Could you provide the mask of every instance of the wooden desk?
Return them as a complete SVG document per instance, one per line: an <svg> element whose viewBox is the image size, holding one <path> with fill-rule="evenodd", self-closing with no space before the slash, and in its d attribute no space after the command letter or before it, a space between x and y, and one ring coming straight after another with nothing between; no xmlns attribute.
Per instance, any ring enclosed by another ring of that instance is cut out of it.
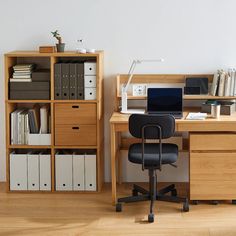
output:
<svg viewBox="0 0 236 236"><path fill-rule="evenodd" d="M222 116L218 119L207 118L206 120L186 120L185 118L190 110L186 110L182 119L176 119L176 131L185 132L190 132L190 176L191 180L190 187L190 196L191 200L202 200L209 199L213 200L236 199L236 121L236 112L231 116ZM123 132L128 131L128 123L129 115L118 113L120 112L114 112L110 118L111 150L111 171L112 193L112 204L115 204L117 199L116 188L117 175L116 170L116 160L118 157L119 151L120 133ZM201 163L198 162L199 156L203 157L204 155L206 162L202 163L207 166L209 163L212 165L207 158L214 158L213 169L214 173L209 173L199 172L201 168ZM224 178L222 181L222 176L218 176L219 171L224 174ZM201 188L202 183L206 182L209 181L209 185L205 185ZM203 143L199 144L199 133ZM223 162L225 157L228 161L228 163ZM219 190L221 188L221 193L217 194ZM212 192L212 194L206 192L208 190ZM206 140L204 145L204 136ZM215 145L208 145L212 143Z"/></svg>

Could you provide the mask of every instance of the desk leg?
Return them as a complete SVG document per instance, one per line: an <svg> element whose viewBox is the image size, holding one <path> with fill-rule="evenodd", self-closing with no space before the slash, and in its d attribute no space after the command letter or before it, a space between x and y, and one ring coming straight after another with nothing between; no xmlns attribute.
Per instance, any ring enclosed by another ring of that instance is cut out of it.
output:
<svg viewBox="0 0 236 236"><path fill-rule="evenodd" d="M111 176L112 194L112 204L115 205L116 203L116 135L114 123L110 125L110 129L111 135L110 133L111 139Z"/></svg>
<svg viewBox="0 0 236 236"><path fill-rule="evenodd" d="M118 181L119 185L122 184L122 156L120 151L121 139L121 133L119 132L117 132L117 137L116 135L118 145L118 149L116 153L116 159L118 159Z"/></svg>

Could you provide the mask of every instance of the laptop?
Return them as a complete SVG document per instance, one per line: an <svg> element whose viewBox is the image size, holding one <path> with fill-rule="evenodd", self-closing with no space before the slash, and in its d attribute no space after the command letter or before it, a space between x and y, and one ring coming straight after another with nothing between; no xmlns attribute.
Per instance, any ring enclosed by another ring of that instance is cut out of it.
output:
<svg viewBox="0 0 236 236"><path fill-rule="evenodd" d="M148 88L147 108L147 112L150 114L169 114L173 115L176 119L179 119L183 117L183 99L182 88Z"/></svg>

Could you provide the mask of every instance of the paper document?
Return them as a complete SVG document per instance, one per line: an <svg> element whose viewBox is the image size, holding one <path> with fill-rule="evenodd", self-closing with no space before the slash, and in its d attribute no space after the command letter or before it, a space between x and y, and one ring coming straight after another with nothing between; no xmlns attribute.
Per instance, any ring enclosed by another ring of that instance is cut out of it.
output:
<svg viewBox="0 0 236 236"><path fill-rule="evenodd" d="M200 113L202 112L195 113L191 113L191 112L187 115L186 119L189 120L203 120L207 117L207 113Z"/></svg>

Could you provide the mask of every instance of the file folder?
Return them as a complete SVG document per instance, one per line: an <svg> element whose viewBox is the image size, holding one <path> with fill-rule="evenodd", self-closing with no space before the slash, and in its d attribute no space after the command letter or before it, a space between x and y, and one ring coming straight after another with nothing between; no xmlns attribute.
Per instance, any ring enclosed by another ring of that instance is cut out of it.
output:
<svg viewBox="0 0 236 236"><path fill-rule="evenodd" d="M51 155L49 154L39 154L40 172L40 190L45 191L50 191L51 189Z"/></svg>
<svg viewBox="0 0 236 236"><path fill-rule="evenodd" d="M74 100L77 99L77 67L75 63L70 63L69 66L70 82L69 94L70 94L69 96L70 100Z"/></svg>
<svg viewBox="0 0 236 236"><path fill-rule="evenodd" d="M62 99L62 91L61 87L62 89L61 76L61 65L60 63L56 63L54 66L54 99L57 100L58 100Z"/></svg>
<svg viewBox="0 0 236 236"><path fill-rule="evenodd" d="M73 190L79 190L83 191L85 188L84 184L85 180L84 175L84 167L85 169L84 162L84 155L80 154L73 154Z"/></svg>
<svg viewBox="0 0 236 236"><path fill-rule="evenodd" d="M17 154L14 153L10 154L10 190L27 190L27 154Z"/></svg>
<svg viewBox="0 0 236 236"><path fill-rule="evenodd" d="M69 63L62 63L61 66L62 82L62 100L68 100L69 98L69 89L70 85L69 81L70 83L69 76Z"/></svg>
<svg viewBox="0 0 236 236"><path fill-rule="evenodd" d="M27 155L28 161L28 190L39 190L39 155L37 154L29 154Z"/></svg>
<svg viewBox="0 0 236 236"><path fill-rule="evenodd" d="M68 191L72 190L72 155L58 154L56 154L55 157L55 163L56 169L55 167L56 175L56 190L63 191Z"/></svg>
<svg viewBox="0 0 236 236"><path fill-rule="evenodd" d="M85 155L85 190L88 191L96 191L96 155L86 154Z"/></svg>
<svg viewBox="0 0 236 236"><path fill-rule="evenodd" d="M78 90L77 98L81 100L85 99L84 98L84 63L77 63L77 92Z"/></svg>

